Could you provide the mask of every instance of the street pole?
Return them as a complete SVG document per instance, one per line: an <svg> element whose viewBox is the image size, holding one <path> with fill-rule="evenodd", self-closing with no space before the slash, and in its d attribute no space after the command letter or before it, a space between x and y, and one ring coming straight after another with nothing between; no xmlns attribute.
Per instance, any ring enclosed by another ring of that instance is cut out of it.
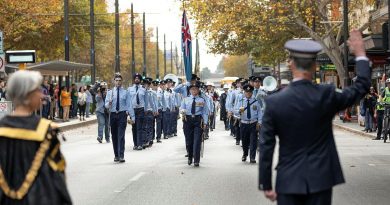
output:
<svg viewBox="0 0 390 205"><path fill-rule="evenodd" d="M157 41L156 46L156 58L157 62L155 63L157 63L156 68L156 79L159 79L159 71L160 73L159 68L159 43L158 38L159 40L158 33L158 26L156 29L156 35L157 33L156 38L156 43Z"/></svg>
<svg viewBox="0 0 390 205"><path fill-rule="evenodd" d="M172 40L171 42L171 72L169 73L173 73L173 53Z"/></svg>
<svg viewBox="0 0 390 205"><path fill-rule="evenodd" d="M115 73L120 72L120 61L119 44L119 5L118 0L115 0Z"/></svg>
<svg viewBox="0 0 390 205"><path fill-rule="evenodd" d="M164 77L166 74L166 36L164 33Z"/></svg>
<svg viewBox="0 0 390 205"><path fill-rule="evenodd" d="M146 76L146 33L145 12L143 14L143 76Z"/></svg>
<svg viewBox="0 0 390 205"><path fill-rule="evenodd" d="M69 61L70 59L69 42L70 41L69 36L69 0L64 0L64 18L65 36L64 44L65 48L65 61ZM66 86L69 87L69 72L68 75L66 77ZM62 76L59 76L60 80L59 86L63 86L61 85L62 80Z"/></svg>
<svg viewBox="0 0 390 205"><path fill-rule="evenodd" d="M134 76L135 72L135 47L134 43L135 41L134 24L134 16L133 3L131 3L131 36L132 48L131 46L132 54L132 63L131 67L132 69L132 76Z"/></svg>
<svg viewBox="0 0 390 205"><path fill-rule="evenodd" d="M347 43L348 37L348 29L349 31L348 24L348 0L343 0L343 28L344 46L344 70L345 74L344 79L344 87L348 86L349 84L349 80L348 63L348 56L349 56Z"/></svg>
<svg viewBox="0 0 390 205"><path fill-rule="evenodd" d="M95 56L95 36L94 19L94 0L90 0L90 31L91 43L90 60L90 64L92 64L91 75L91 83L92 85L95 81L96 77L96 73Z"/></svg>

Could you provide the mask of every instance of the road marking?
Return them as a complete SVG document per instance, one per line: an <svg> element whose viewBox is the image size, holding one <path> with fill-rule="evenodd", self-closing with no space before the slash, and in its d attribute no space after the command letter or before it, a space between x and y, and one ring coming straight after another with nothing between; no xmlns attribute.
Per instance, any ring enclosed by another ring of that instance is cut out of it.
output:
<svg viewBox="0 0 390 205"><path fill-rule="evenodd" d="M132 178L129 180L132 182L138 181L142 176L146 174L145 172L140 172Z"/></svg>
<svg viewBox="0 0 390 205"><path fill-rule="evenodd" d="M367 164L370 166L377 166L374 164Z"/></svg>

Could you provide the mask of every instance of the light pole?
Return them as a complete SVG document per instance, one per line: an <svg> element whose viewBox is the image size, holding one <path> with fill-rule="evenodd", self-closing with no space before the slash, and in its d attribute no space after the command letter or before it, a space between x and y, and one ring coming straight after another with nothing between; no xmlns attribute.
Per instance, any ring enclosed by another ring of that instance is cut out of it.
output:
<svg viewBox="0 0 390 205"><path fill-rule="evenodd" d="M349 80L348 63L348 56L349 56L347 43L348 37L348 29L349 31L348 24L348 0L343 0L343 24L344 50L344 73L344 87L348 86L349 84Z"/></svg>

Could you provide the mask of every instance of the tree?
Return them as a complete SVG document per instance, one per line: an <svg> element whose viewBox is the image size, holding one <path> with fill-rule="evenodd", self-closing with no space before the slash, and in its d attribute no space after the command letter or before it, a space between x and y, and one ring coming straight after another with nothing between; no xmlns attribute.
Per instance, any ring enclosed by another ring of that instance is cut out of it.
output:
<svg viewBox="0 0 390 205"><path fill-rule="evenodd" d="M217 53L224 53L235 55L251 54L255 61L264 64L276 65L287 57L283 47L286 40L293 38L311 37L322 44L324 51L336 66L338 73L340 79L344 79L344 71L342 61L342 53L340 46L342 32L342 28L341 24L330 24L329 21L338 21L342 20L342 16L333 14L338 13L341 5L339 0L319 0L315 1L309 0L269 0L265 1L253 0L193 0L186 3L185 7L187 8L192 16L197 22L197 31L201 32L205 35L212 52ZM356 15L357 11L363 11L362 14L370 6L374 4L375 0L356 0L349 3L351 21L350 26L359 28L363 31L367 28L370 22L360 23L363 21L357 19L360 15ZM316 22L315 31L313 28L314 21Z"/></svg>
<svg viewBox="0 0 390 205"><path fill-rule="evenodd" d="M242 55L240 56L226 56L222 59L224 70L224 74L225 76L240 77L246 77L247 72L246 72L248 65L247 67L248 59L249 59L247 55Z"/></svg>

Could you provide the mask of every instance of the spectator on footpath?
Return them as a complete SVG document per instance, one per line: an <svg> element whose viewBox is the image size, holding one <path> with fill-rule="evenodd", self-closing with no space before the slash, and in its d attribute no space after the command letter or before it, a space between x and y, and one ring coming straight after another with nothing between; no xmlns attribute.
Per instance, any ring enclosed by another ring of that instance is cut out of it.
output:
<svg viewBox="0 0 390 205"><path fill-rule="evenodd" d="M372 97L375 99L372 99L376 101L373 101L373 106L374 112L372 113L375 113L377 100L378 100L379 96L374 87L370 87L370 92L369 92ZM376 131L377 127L377 121L376 117L373 116L373 131Z"/></svg>
<svg viewBox="0 0 390 205"><path fill-rule="evenodd" d="M73 118L77 118L77 114L78 106L77 108L78 96L77 85L73 84L72 83L71 98L71 113L70 117Z"/></svg>
<svg viewBox="0 0 390 205"><path fill-rule="evenodd" d="M90 91L91 87L92 86L88 85L85 90L86 96L87 94L86 105L86 118L89 118L90 112L91 107L90 107L93 102L93 98L92 100L93 97Z"/></svg>
<svg viewBox="0 0 390 205"><path fill-rule="evenodd" d="M96 99L97 93L97 89L98 85L97 87L96 84L92 86L91 87L89 90L90 94L91 92L92 98L92 102L90 106L91 107L90 112L91 115L95 114L95 112L97 108L97 103Z"/></svg>
<svg viewBox="0 0 390 205"><path fill-rule="evenodd" d="M363 107L365 110L364 115L365 113L365 131L368 132L372 132L373 130L373 119L376 102L376 99L370 93L366 95L363 101Z"/></svg>
<svg viewBox="0 0 390 205"><path fill-rule="evenodd" d="M54 120L55 116L56 102L54 94L55 90L55 84L51 83L50 86L49 93L51 101L50 104L50 112L49 119Z"/></svg>
<svg viewBox="0 0 390 205"><path fill-rule="evenodd" d="M49 91L50 87L47 80L45 80L42 85L41 88L42 94L43 92L42 105L41 110L40 110L42 117L47 119L49 118L50 110L50 103L51 101Z"/></svg>
<svg viewBox="0 0 390 205"><path fill-rule="evenodd" d="M79 88L78 97L77 105L79 109L80 121L85 121L86 104L87 98L87 94L86 94L83 86L82 86Z"/></svg>
<svg viewBox="0 0 390 205"><path fill-rule="evenodd" d="M69 92L68 88L66 86L62 86L61 89L61 105L63 109L63 120L64 122L68 122L69 120L69 115L71 103L71 94Z"/></svg>
<svg viewBox="0 0 390 205"><path fill-rule="evenodd" d="M2 100L6 98L5 95L5 82L4 81L0 81L0 100Z"/></svg>
<svg viewBox="0 0 390 205"><path fill-rule="evenodd" d="M110 141L110 136L108 126L109 128L109 110L104 107L105 102L106 100L107 92L107 88L105 83L102 83L101 87L97 88L96 101L97 103L96 114L98 122L98 135L97 139L99 143L102 143L103 135L103 129L104 131L105 139L108 144Z"/></svg>

